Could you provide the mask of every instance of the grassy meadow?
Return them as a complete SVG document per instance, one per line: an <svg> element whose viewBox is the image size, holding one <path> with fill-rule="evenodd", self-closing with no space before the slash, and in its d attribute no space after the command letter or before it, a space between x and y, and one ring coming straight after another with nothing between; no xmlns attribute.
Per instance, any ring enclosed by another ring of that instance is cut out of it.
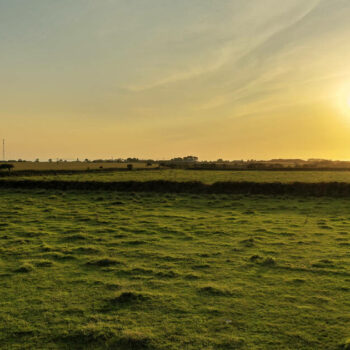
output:
<svg viewBox="0 0 350 350"><path fill-rule="evenodd" d="M298 197L135 193L104 191L73 191L0 189L0 349L150 349L154 350L211 349L348 349L350 333L350 203L348 199ZM198 176L207 176L205 172L197 172Z"/></svg>
<svg viewBox="0 0 350 350"><path fill-rule="evenodd" d="M89 172L64 174L59 172L42 175L33 173L27 174L16 173L16 177L4 171L0 180L9 178L18 179L45 180L50 181L54 180L67 181L99 181L103 182L122 181L148 181L159 180L183 182L188 181L199 181L206 184L210 184L221 181L225 182L230 181L269 182L280 182L284 183L303 182L313 183L326 182L350 182L350 171L265 171L257 170L259 171L249 170L251 171L205 170L157 169L152 170L119 171L113 171Z"/></svg>

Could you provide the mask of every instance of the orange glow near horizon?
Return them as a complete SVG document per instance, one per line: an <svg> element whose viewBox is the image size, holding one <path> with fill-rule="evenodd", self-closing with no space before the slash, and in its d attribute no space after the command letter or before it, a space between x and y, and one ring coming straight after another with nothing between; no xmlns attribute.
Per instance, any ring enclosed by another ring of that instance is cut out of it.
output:
<svg viewBox="0 0 350 350"><path fill-rule="evenodd" d="M0 3L1 84L0 139L7 139L7 155L9 159L62 158L67 159L136 157L162 159L193 154L202 159L247 159L302 158L350 159L350 21L350 2L319 0L285 0L282 7L279 0L241 0L216 2L179 0L175 2L158 0L125 2L113 0L97 1L27 2L14 0Z"/></svg>

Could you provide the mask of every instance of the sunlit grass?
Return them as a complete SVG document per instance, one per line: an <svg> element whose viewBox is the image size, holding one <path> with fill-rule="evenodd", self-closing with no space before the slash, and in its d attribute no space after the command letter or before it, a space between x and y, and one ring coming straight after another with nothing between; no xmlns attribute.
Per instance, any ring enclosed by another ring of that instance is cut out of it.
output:
<svg viewBox="0 0 350 350"><path fill-rule="evenodd" d="M265 182L281 182L285 183L296 182L350 182L350 171L241 171L189 170L177 170L142 170L114 172L87 172L83 173L66 175L57 173L56 175L51 174L47 175L16 176L10 178L16 180L24 179L41 180L86 181L102 181L106 182L115 181L128 181L132 180L137 181L163 180L174 181L200 181L208 184L220 181L242 181Z"/></svg>
<svg viewBox="0 0 350 350"><path fill-rule="evenodd" d="M1 190L0 209L0 277L0 347L12 349L235 349L334 349L348 340L350 313L349 201L341 199L312 199L253 196L150 194L106 192L77 192Z"/></svg>

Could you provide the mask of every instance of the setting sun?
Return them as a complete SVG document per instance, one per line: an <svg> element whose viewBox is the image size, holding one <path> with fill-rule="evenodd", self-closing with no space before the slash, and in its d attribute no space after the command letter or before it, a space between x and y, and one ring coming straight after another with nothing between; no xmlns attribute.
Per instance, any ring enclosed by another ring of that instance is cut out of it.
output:
<svg viewBox="0 0 350 350"><path fill-rule="evenodd" d="M347 121L350 114L350 83L344 83L339 85L338 89L335 89L335 95L334 100L336 104L336 108L335 113L336 113L343 117L346 117ZM342 119L344 124L345 121L346 123L346 120Z"/></svg>

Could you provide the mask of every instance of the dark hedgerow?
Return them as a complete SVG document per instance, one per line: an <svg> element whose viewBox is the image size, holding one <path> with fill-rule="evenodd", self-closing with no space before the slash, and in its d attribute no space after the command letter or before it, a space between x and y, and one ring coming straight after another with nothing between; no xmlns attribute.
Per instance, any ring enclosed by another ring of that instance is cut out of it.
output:
<svg viewBox="0 0 350 350"><path fill-rule="evenodd" d="M287 183L273 182L269 183L247 182L218 182L211 184L205 184L199 181L182 182L161 180L147 181L129 181L111 182L89 181L65 181L55 180L51 181L31 180L2 180L0 183L0 188L39 189L78 190L111 190L129 192L149 192L172 193L194 193L198 194L202 193L223 194L249 194L276 195L321 196L344 197L350 196L350 183L338 182L305 183L301 182Z"/></svg>

